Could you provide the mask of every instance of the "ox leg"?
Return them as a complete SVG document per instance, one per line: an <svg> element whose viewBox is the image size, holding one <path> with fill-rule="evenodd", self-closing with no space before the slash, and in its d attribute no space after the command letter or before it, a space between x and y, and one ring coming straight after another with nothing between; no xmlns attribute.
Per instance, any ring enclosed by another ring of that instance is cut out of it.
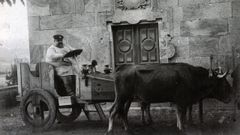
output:
<svg viewBox="0 0 240 135"><path fill-rule="evenodd" d="M116 115L117 111L116 108L116 104L114 101L114 104L112 106L110 110L109 119L108 129L107 134L111 132L112 132L113 126L113 120Z"/></svg>
<svg viewBox="0 0 240 135"><path fill-rule="evenodd" d="M190 105L187 110L188 110L188 120L191 124L193 122L192 119L192 105Z"/></svg>
<svg viewBox="0 0 240 135"><path fill-rule="evenodd" d="M177 105L176 113L177 117L177 126L180 131L183 131L184 130L184 126L186 118L186 108L185 107L181 107Z"/></svg>
<svg viewBox="0 0 240 135"><path fill-rule="evenodd" d="M180 113L178 109L176 109L176 113L177 121L177 127L180 131L181 129L181 127L183 126L181 126Z"/></svg>
<svg viewBox="0 0 240 135"><path fill-rule="evenodd" d="M144 114L146 109L146 107L144 103L144 102L139 103L141 104L141 119L144 126L146 123Z"/></svg>
<svg viewBox="0 0 240 135"><path fill-rule="evenodd" d="M125 104L124 109L124 113L122 117L123 126L125 131L128 131L129 130L128 125L128 112L131 105L132 100L128 100Z"/></svg>
<svg viewBox="0 0 240 135"><path fill-rule="evenodd" d="M201 99L199 102L199 115L200 123L203 123L203 101Z"/></svg>
<svg viewBox="0 0 240 135"><path fill-rule="evenodd" d="M152 122L152 118L150 112L150 103L141 102L141 114L142 112L141 118L143 125L150 125ZM145 121L145 115L144 117L145 114L146 113L147 118ZM147 123L146 121L147 119Z"/></svg>
<svg viewBox="0 0 240 135"><path fill-rule="evenodd" d="M116 100L113 105L111 109L110 108L109 122L107 134L112 132L113 128L114 119L116 116L117 115L121 118L123 118L124 114L124 103L126 103L121 100Z"/></svg>
<svg viewBox="0 0 240 135"><path fill-rule="evenodd" d="M108 131L109 133L112 129L113 125L113 120L116 115L116 104L115 101L110 109L109 114L109 120Z"/></svg>
<svg viewBox="0 0 240 135"><path fill-rule="evenodd" d="M146 106L146 110L147 118L147 123L148 125L152 124L153 120L152 122L152 118L150 112L150 104L149 102Z"/></svg>
<svg viewBox="0 0 240 135"><path fill-rule="evenodd" d="M238 105L238 100L235 96L234 101L234 111L232 117L232 119L235 123L236 119L238 106L239 104Z"/></svg>

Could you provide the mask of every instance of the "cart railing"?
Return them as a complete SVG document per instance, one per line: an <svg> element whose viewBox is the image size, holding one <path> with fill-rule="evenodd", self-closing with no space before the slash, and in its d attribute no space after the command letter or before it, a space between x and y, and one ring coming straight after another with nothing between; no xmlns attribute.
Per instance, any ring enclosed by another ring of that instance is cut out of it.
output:
<svg viewBox="0 0 240 135"><path fill-rule="evenodd" d="M18 77L18 97L19 97L18 100L20 100L19 98L21 98L27 91L37 89L42 89L49 90L54 96L58 96L58 94L56 92L54 85L54 71L53 66L48 63L44 62L43 62L36 64L36 71L31 71L28 63L19 63L17 67Z"/></svg>

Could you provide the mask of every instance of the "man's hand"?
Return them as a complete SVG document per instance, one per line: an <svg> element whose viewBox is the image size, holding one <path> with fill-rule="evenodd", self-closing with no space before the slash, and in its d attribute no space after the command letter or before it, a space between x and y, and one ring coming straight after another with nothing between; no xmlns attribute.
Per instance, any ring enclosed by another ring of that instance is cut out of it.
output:
<svg viewBox="0 0 240 135"><path fill-rule="evenodd" d="M63 61L64 62L61 62L63 66L72 66L72 63Z"/></svg>
<svg viewBox="0 0 240 135"><path fill-rule="evenodd" d="M72 64L72 62L67 58L62 58L62 64L66 66L71 66Z"/></svg>

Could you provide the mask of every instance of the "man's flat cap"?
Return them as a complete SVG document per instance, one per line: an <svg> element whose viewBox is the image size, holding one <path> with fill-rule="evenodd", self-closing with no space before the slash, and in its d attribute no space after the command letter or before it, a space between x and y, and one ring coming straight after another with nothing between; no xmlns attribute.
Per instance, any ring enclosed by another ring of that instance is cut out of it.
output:
<svg viewBox="0 0 240 135"><path fill-rule="evenodd" d="M62 41L62 40L64 37L62 35L58 34L56 35L54 35L53 38L58 41Z"/></svg>

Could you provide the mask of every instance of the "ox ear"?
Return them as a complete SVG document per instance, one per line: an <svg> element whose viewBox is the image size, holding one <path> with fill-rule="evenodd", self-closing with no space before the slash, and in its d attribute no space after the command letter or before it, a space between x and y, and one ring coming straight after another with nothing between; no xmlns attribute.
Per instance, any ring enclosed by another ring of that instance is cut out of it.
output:
<svg viewBox="0 0 240 135"><path fill-rule="evenodd" d="M212 76L217 77L218 75L218 74L215 70L211 69Z"/></svg>

